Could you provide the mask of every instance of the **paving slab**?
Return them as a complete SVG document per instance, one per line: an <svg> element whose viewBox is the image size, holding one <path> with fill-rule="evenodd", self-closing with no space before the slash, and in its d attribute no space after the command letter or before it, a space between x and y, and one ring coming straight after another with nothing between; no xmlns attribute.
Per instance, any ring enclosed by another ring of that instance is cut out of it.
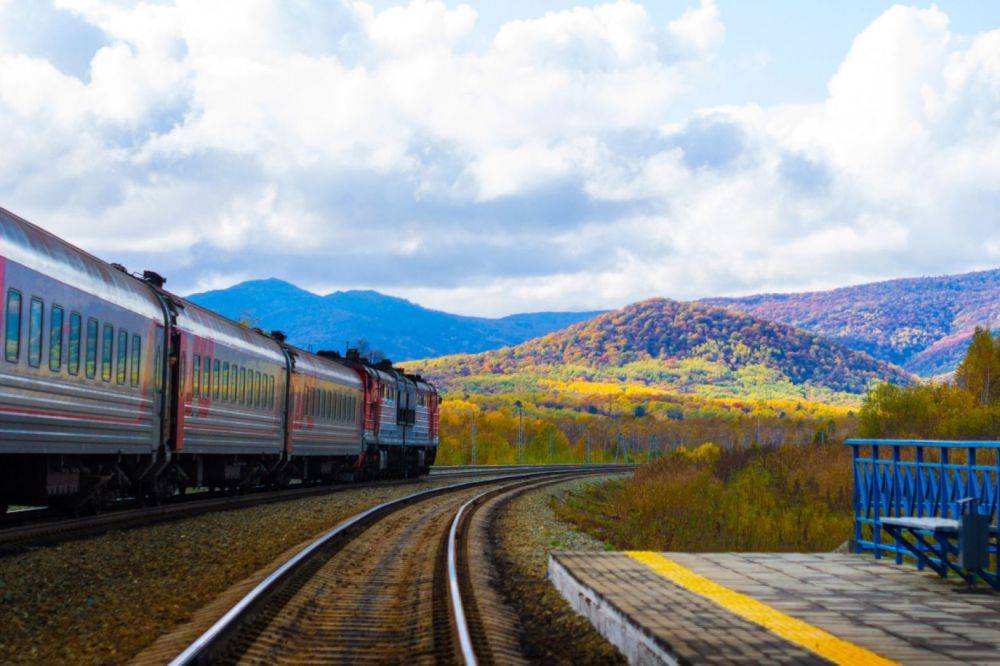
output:
<svg viewBox="0 0 1000 666"><path fill-rule="evenodd" d="M1000 663L1000 595L993 592L967 593L958 581L942 580L933 574L860 555L840 553L727 553L553 552L549 560L549 577L562 595L635 664L686 663L737 664L894 663L911 664Z"/></svg>

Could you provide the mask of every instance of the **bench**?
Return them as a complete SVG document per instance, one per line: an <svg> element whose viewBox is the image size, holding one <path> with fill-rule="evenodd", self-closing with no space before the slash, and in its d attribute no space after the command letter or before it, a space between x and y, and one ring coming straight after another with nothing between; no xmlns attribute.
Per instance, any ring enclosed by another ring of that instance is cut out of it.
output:
<svg viewBox="0 0 1000 666"><path fill-rule="evenodd" d="M935 517L885 517L878 520L881 526L917 559L919 568L927 566L943 577L951 570L964 579L970 586L974 586L977 575L995 589L1000 589L1000 579L987 570L989 563L989 539L998 535L997 527L989 524L989 516L973 513L964 515L959 519ZM916 540L915 544L904 538L904 533L911 535ZM933 538L933 543L928 541L928 537Z"/></svg>
<svg viewBox="0 0 1000 666"><path fill-rule="evenodd" d="M1000 591L1000 534L995 523L1000 495L1000 442L850 439L845 443L853 448L855 532L853 542L855 552L871 552L878 558L891 553L900 564L904 557L915 559L919 569L930 568L943 578L952 571L973 587L977 578ZM956 460L957 453L965 460Z"/></svg>

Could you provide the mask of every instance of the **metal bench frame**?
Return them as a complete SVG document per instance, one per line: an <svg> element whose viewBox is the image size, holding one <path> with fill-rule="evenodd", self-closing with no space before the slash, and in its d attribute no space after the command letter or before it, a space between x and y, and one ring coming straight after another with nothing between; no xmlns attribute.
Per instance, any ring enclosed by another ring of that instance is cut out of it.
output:
<svg viewBox="0 0 1000 666"><path fill-rule="evenodd" d="M885 553L894 555L897 563L902 563L904 557L913 558L919 569L930 568L943 578L951 570L972 585L977 578L1000 590L1000 539L997 528L997 501L1000 494L1000 442L916 440L850 439L845 443L853 448L854 484L854 550L859 553L872 552L880 560ZM995 558L994 569L980 568L965 570L956 561L959 555L960 518L964 508L990 518L987 554ZM925 461L925 454L928 449L938 450L937 461ZM965 460L961 463L951 463L952 454L965 451ZM984 457L987 450L993 453L993 459L988 465L976 461ZM883 529L891 539L883 541ZM885 457L881 453L891 450L891 456Z"/></svg>

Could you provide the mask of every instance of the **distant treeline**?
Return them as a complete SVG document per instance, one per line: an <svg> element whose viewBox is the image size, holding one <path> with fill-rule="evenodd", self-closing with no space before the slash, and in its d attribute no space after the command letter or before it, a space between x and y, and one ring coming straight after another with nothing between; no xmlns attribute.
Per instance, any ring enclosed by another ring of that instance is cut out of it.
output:
<svg viewBox="0 0 1000 666"><path fill-rule="evenodd" d="M481 464L597 462L645 462L683 445L714 442L725 448L743 448L755 445L774 446L789 442L813 441L820 442L841 439L855 429L856 418L844 409L819 410L789 403L784 410L773 403L748 404L712 415L696 410L693 415L679 408L671 417L641 404L632 405L619 403L621 410L610 408L578 410L528 400L529 396L481 396L445 400L441 421L441 443L436 464ZM519 440L519 426L524 437Z"/></svg>
<svg viewBox="0 0 1000 666"><path fill-rule="evenodd" d="M877 386L867 397L859 415L859 430L864 437L880 437L954 439L1000 439L1000 339L995 339L987 329L977 328L964 358L956 371L953 384L935 382L906 387L884 384Z"/></svg>

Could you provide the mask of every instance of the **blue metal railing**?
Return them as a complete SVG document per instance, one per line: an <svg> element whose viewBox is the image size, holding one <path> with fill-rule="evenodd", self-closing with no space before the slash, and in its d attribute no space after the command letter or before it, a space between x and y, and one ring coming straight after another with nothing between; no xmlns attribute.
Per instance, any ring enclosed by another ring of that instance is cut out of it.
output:
<svg viewBox="0 0 1000 666"><path fill-rule="evenodd" d="M877 559L887 554L894 555L897 563L913 555L895 538L884 541L880 519L890 517L923 517L958 518L962 512L961 499L974 498L970 509L990 517L991 524L996 524L1000 481L1000 441L893 440L889 439L848 439L845 443L853 449L854 506L854 552L873 551ZM997 554L997 543L990 543L990 554ZM1000 557L997 557L997 574L1000 575Z"/></svg>

